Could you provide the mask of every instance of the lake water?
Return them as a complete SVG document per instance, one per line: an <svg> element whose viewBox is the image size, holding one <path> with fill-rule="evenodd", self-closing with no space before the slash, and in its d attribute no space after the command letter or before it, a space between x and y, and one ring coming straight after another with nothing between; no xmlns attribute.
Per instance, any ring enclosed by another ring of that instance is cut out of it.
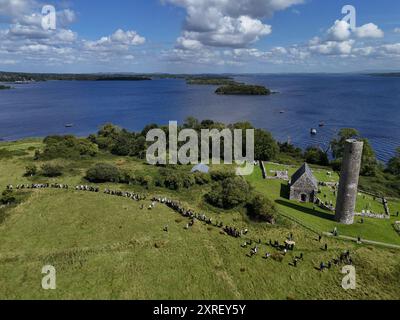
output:
<svg viewBox="0 0 400 320"><path fill-rule="evenodd" d="M400 78L376 77L364 75L265 75L261 76L240 76L235 80L264 85L280 93L269 96L219 96L214 93L216 86L189 86L182 80L158 80L138 82L110 81L112 82L57 81L20 85L16 85L14 90L0 90L0 140L14 140L27 137L41 137L52 134L73 134L84 136L95 132L102 124L110 122L130 130L140 130L148 123L166 124L171 120L183 121L188 116L225 122L250 121L256 126L270 130L278 140L291 142L303 148L310 145L327 146L328 142L341 127L352 127L358 129L364 137L369 138L380 160L387 161L400 145ZM310 136L310 128L318 128L317 136ZM74 128L65 128L66 123L74 123ZM326 123L323 128L318 127L321 122Z"/></svg>

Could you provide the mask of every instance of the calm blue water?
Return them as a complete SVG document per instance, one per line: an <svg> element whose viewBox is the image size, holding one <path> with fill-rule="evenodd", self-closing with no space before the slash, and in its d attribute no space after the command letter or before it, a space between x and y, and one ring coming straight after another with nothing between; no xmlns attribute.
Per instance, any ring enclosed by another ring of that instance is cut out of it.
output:
<svg viewBox="0 0 400 320"><path fill-rule="evenodd" d="M102 124L110 122L131 130L140 130L148 123L166 124L171 120L183 121L187 116L194 116L201 119L212 119L227 123L249 120L258 127L270 130L278 140L285 141L289 139L295 144L301 147L318 144L325 147L335 133L342 127L354 127L371 140L380 160L386 161L394 154L395 148L400 146L400 78L389 78L360 75L265 75L261 76L236 77L238 81L265 85L280 93L267 97L229 96L219 96L214 94L215 86L187 86L183 80L158 80L139 82L77 82L57 81L15 86L15 90L0 90L0 139L11 140L27 137L40 137L52 134L65 134L70 133L83 136L95 132ZM316 127L320 133L315 137L310 137L310 129ZM75 123L74 127L70 129L63 127L67 123ZM327 125L321 129L317 127L322 120Z"/></svg>

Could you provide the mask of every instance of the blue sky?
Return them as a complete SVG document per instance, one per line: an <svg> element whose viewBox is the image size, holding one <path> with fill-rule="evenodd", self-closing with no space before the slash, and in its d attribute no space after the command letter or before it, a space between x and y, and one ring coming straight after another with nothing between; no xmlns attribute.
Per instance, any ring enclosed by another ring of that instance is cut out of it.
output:
<svg viewBox="0 0 400 320"><path fill-rule="evenodd" d="M108 1L76 0L43 2L35 0L0 0L0 70L12 71L55 72L177 72L187 73L218 72L344 72L371 70L400 70L400 0L367 1L363 0L344 1L310 0L121 0ZM56 12L56 30L44 30L42 24L42 7L47 4L54 5ZM343 21L342 7L349 4L355 8L357 22L354 29L349 20Z"/></svg>

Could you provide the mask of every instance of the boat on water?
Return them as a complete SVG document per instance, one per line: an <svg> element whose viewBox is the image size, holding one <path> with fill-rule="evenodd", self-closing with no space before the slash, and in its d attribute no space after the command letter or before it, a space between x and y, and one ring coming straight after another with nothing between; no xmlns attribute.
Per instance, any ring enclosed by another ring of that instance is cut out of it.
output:
<svg viewBox="0 0 400 320"><path fill-rule="evenodd" d="M317 135L318 131L317 133L317 129L313 128L312 128L310 132L312 136L313 135Z"/></svg>
<svg viewBox="0 0 400 320"><path fill-rule="evenodd" d="M66 129L67 128L71 128L74 127L74 124L70 123L69 124L65 124Z"/></svg>
<svg viewBox="0 0 400 320"><path fill-rule="evenodd" d="M324 127L325 125L325 123L324 122L320 122L319 127Z"/></svg>

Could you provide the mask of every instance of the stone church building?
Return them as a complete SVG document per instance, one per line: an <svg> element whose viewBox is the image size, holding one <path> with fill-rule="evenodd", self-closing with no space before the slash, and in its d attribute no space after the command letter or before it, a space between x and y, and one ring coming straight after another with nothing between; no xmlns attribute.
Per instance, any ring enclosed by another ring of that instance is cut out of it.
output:
<svg viewBox="0 0 400 320"><path fill-rule="evenodd" d="M318 182L307 163L305 163L292 177L289 183L290 191L290 200L296 200L302 202L314 202L316 198L319 189L318 186Z"/></svg>

